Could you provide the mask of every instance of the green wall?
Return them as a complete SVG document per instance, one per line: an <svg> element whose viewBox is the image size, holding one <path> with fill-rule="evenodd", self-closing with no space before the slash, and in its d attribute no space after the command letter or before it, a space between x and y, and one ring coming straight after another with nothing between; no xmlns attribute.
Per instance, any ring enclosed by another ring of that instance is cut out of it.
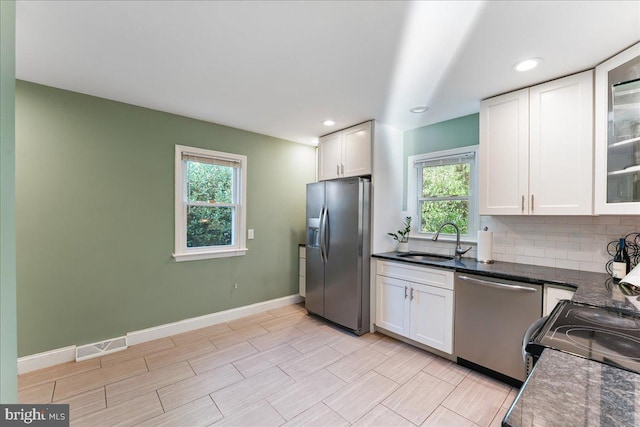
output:
<svg viewBox="0 0 640 427"><path fill-rule="evenodd" d="M403 209L406 209L407 202L406 198L407 192L407 164L409 156L479 144L479 115L477 113L418 128L404 132L403 140L404 144L403 167Z"/></svg>
<svg viewBox="0 0 640 427"><path fill-rule="evenodd" d="M16 82L17 209L18 351L21 356L75 344L83 344L118 336L136 330L298 293L297 245L304 240L306 184L315 180L315 148L305 145L219 125L21 81ZM247 228L255 229L255 240L247 240L248 252L246 256L176 263L171 256L174 246L174 148L175 143L247 155Z"/></svg>
<svg viewBox="0 0 640 427"><path fill-rule="evenodd" d="M0 403L17 403L16 317L16 263L15 184L15 19L15 1L0 1Z"/></svg>

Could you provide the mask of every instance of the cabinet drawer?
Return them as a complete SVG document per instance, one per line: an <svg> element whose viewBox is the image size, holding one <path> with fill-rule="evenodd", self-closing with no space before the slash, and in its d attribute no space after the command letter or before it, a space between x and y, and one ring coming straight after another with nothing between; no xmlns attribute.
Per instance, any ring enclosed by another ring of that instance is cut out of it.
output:
<svg viewBox="0 0 640 427"><path fill-rule="evenodd" d="M421 267L408 264L383 261L377 261L377 274L380 275L437 287L452 290L454 289L454 273L450 271L427 267Z"/></svg>

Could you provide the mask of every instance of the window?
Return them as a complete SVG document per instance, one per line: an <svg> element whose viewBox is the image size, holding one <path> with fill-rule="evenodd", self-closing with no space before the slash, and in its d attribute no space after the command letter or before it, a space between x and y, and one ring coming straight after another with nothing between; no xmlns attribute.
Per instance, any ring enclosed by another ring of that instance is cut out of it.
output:
<svg viewBox="0 0 640 427"><path fill-rule="evenodd" d="M245 182L246 178L246 156L176 145L175 154L175 249L174 258L178 261L184 261L211 258L244 255L247 250L245 246L246 202Z"/></svg>
<svg viewBox="0 0 640 427"><path fill-rule="evenodd" d="M418 235L434 234L441 224L447 222L452 222L460 228L461 235L468 239L475 240L478 222L476 188L476 157L477 146L418 155L410 157L409 162L409 198L408 203L411 215L420 220L413 223ZM442 234L455 234L453 227L445 227Z"/></svg>

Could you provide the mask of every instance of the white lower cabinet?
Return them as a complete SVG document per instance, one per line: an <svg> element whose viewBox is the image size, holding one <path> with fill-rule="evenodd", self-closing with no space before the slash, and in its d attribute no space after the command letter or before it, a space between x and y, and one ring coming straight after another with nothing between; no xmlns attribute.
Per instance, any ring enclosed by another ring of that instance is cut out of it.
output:
<svg viewBox="0 0 640 427"><path fill-rule="evenodd" d="M453 281L453 272L405 264L382 261L377 261L376 290L376 326L449 354L453 354L453 306L454 302Z"/></svg>
<svg viewBox="0 0 640 427"><path fill-rule="evenodd" d="M299 246L299 295L305 298L306 294L306 247L302 246Z"/></svg>
<svg viewBox="0 0 640 427"><path fill-rule="evenodd" d="M452 290L444 289L412 283L413 300L412 301L410 327L410 333L409 337L414 340L429 346L446 352L452 354L453 330L453 306L454 302Z"/></svg>
<svg viewBox="0 0 640 427"><path fill-rule="evenodd" d="M543 311L543 316L548 316L555 307L560 300L571 300L575 293L575 289L567 287L556 285L545 284L544 288Z"/></svg>
<svg viewBox="0 0 640 427"><path fill-rule="evenodd" d="M377 303L376 316L376 325L389 331L404 336L409 336L410 309L407 297L411 284L403 280L377 275L376 279L377 291L376 299Z"/></svg>

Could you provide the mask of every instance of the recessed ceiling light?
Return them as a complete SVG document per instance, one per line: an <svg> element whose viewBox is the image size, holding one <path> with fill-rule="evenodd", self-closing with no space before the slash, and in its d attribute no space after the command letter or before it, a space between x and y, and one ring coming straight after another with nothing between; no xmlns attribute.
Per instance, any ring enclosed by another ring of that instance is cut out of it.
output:
<svg viewBox="0 0 640 427"><path fill-rule="evenodd" d="M326 126L331 126L335 125L335 121L331 120L326 120L322 123Z"/></svg>
<svg viewBox="0 0 640 427"><path fill-rule="evenodd" d="M521 61L515 64L513 67L516 71L522 72L530 70L534 68L539 65L539 63L543 60L540 58L530 58Z"/></svg>
<svg viewBox="0 0 640 427"><path fill-rule="evenodd" d="M318 145L319 139L317 138L311 138L310 141L311 144L314 145Z"/></svg>
<svg viewBox="0 0 640 427"><path fill-rule="evenodd" d="M423 113L429 110L429 107L425 106L416 106L412 108L409 111L413 113Z"/></svg>

